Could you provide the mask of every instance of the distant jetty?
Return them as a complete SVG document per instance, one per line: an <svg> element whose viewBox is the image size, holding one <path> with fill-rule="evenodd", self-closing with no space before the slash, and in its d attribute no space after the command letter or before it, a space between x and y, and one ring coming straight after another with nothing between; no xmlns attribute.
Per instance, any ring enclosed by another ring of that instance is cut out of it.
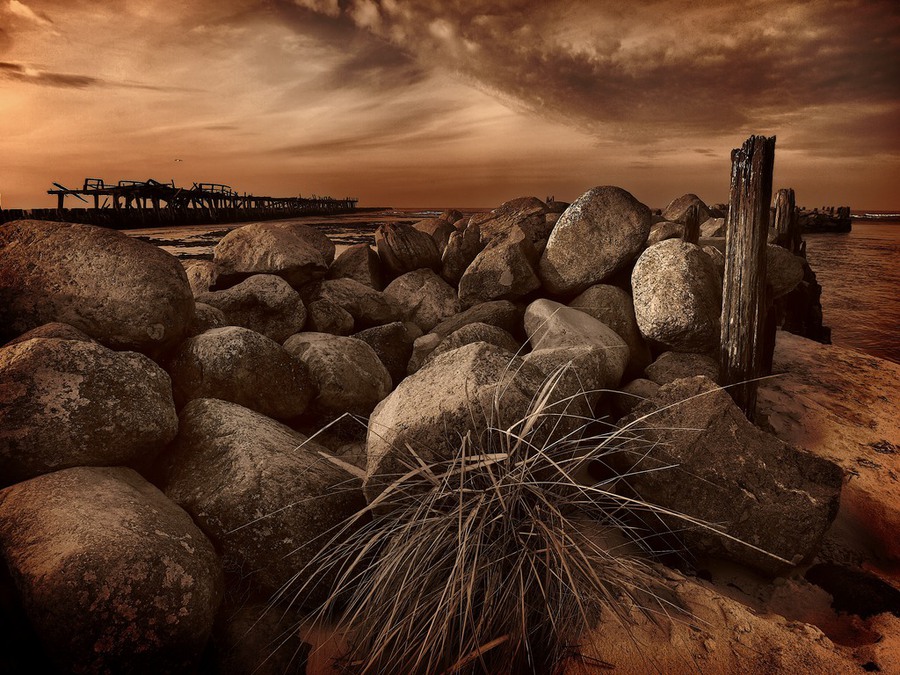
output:
<svg viewBox="0 0 900 675"><path fill-rule="evenodd" d="M830 206L808 210L801 207L799 217L801 230L805 233L849 233L852 227L850 210L849 206L834 207Z"/></svg>
<svg viewBox="0 0 900 675"><path fill-rule="evenodd" d="M144 181L122 180L112 184L96 178L87 178L81 189L71 189L54 182L57 189L47 191L58 198L57 209L0 209L0 223L23 219L28 219L83 223L119 229L128 229L280 219L311 215L328 215L355 211L358 199L350 197L339 199L315 196L279 197L259 196L237 192L227 185L212 183L195 183L189 188L178 187L172 182L164 183L151 179ZM80 208L66 208L66 197L86 204Z"/></svg>

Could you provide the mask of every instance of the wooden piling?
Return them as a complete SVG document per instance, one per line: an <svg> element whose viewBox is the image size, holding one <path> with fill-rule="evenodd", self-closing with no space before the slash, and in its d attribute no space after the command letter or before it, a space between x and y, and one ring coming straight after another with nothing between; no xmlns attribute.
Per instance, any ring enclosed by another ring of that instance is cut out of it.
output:
<svg viewBox="0 0 900 675"><path fill-rule="evenodd" d="M796 208L794 190L790 188L784 188L777 191L775 195L775 205L774 228L776 232L775 244L785 248L795 255L799 253L801 237L799 221L799 214Z"/></svg>
<svg viewBox="0 0 900 675"><path fill-rule="evenodd" d="M700 217L699 204L692 204L688 209L685 215L683 237L683 241L696 245L699 241L700 231L700 224L699 219Z"/></svg>
<svg viewBox="0 0 900 675"><path fill-rule="evenodd" d="M764 371L764 350L766 315L766 248L772 192L775 137L751 136L740 149L732 150L732 168L729 212L726 227L726 262L724 278L721 323L720 370L721 381L737 404L752 421L755 416L757 379Z"/></svg>

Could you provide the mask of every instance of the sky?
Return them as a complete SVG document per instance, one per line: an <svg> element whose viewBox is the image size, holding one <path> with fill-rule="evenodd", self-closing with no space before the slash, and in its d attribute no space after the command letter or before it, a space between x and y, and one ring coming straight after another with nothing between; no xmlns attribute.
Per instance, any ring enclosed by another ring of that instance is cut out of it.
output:
<svg viewBox="0 0 900 675"><path fill-rule="evenodd" d="M275 196L309 195L356 196L362 206L492 207L514 197L530 195L570 201L594 185L619 185L654 209L689 191L712 203L727 201L731 151L753 133L777 135L774 187L794 187L801 206L846 205L861 209L900 208L900 4L894 0L696 2L689 0L441 0L0 0L0 198L5 209L54 206L51 181L77 187L87 178L227 183L241 192Z"/></svg>

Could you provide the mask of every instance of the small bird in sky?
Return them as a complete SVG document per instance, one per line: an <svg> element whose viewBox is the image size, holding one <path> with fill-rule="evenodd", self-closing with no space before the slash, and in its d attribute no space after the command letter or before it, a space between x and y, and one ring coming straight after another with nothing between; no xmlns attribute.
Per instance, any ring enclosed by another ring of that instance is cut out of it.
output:
<svg viewBox="0 0 900 675"><path fill-rule="evenodd" d="M174 158L174 162L181 162L184 160L180 159L176 158L175 160Z"/></svg>

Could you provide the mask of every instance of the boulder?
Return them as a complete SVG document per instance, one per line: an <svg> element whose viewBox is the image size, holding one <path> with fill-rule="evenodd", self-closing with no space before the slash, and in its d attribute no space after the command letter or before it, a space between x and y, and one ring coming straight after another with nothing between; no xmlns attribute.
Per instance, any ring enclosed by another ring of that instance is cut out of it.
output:
<svg viewBox="0 0 900 675"><path fill-rule="evenodd" d="M493 300L513 300L524 296L540 288L541 283L536 274L534 268L538 257L529 235L518 226L514 226L504 234L495 236L490 242L476 257L465 271L459 283L459 300L465 306L470 306Z"/></svg>
<svg viewBox="0 0 900 675"><path fill-rule="evenodd" d="M339 254L329 269L327 276L328 279L348 278L379 291L383 289L383 279L380 260L377 253L366 242L350 246Z"/></svg>
<svg viewBox="0 0 900 675"><path fill-rule="evenodd" d="M629 348L623 339L607 325L583 312L546 299L533 301L526 309L524 317L525 331L534 350L584 346L593 348L605 361L606 377L601 388L616 388L620 382L629 359Z"/></svg>
<svg viewBox="0 0 900 675"><path fill-rule="evenodd" d="M523 310L511 302L503 300L497 300L475 305L466 310L446 319L434 327L431 332L435 333L443 338L467 324L472 323L484 323L500 327L514 335L520 334L522 330L522 318Z"/></svg>
<svg viewBox="0 0 900 675"><path fill-rule="evenodd" d="M560 295L574 295L602 281L628 265L636 257L647 240L650 229L650 210L627 192L617 187L604 186L593 188L580 197L563 213L553 230L539 264L540 277L547 291Z"/></svg>
<svg viewBox="0 0 900 675"><path fill-rule="evenodd" d="M700 236L704 238L721 237L725 237L725 218L711 217L700 225Z"/></svg>
<svg viewBox="0 0 900 675"><path fill-rule="evenodd" d="M707 352L717 348L720 336L721 284L712 260L698 246L679 240L667 240L646 249L637 261L632 274L633 299L637 323L642 335L653 343L674 351L695 352Z"/></svg>
<svg viewBox="0 0 900 675"><path fill-rule="evenodd" d="M430 355L437 347L443 339L441 335L432 332L415 339L413 346L412 353L407 366L407 375L410 375L418 371L425 363Z"/></svg>
<svg viewBox="0 0 900 675"><path fill-rule="evenodd" d="M766 282L772 291L772 298L778 298L788 293L798 286L804 279L804 259L791 253L786 249L780 246L771 244L766 246Z"/></svg>
<svg viewBox="0 0 900 675"><path fill-rule="evenodd" d="M176 435L177 423L170 379L163 370L147 357L133 352L115 352L91 340L50 338L35 338L0 349L0 487L60 469L82 465L109 465L130 464L152 459Z"/></svg>
<svg viewBox="0 0 900 675"><path fill-rule="evenodd" d="M725 264L725 257L723 252L718 247L714 246L706 245L702 249L710 258L713 263L719 279L721 283L724 278Z"/></svg>
<svg viewBox="0 0 900 675"><path fill-rule="evenodd" d="M481 342L494 345L507 351L512 355L518 355L521 345L515 340L511 334L499 327L481 323L470 323L460 328L439 342L428 354L424 361L426 363L440 355L466 345Z"/></svg>
<svg viewBox="0 0 900 675"><path fill-rule="evenodd" d="M403 322L394 322L381 326L375 327L356 333L353 337L363 341L371 347L391 376L393 388L397 386L407 374L407 368L413 349L414 337Z"/></svg>
<svg viewBox="0 0 900 675"><path fill-rule="evenodd" d="M191 290L195 297L200 294L210 292L215 288L219 272L216 264L208 260L202 260L190 259L180 261L184 267Z"/></svg>
<svg viewBox="0 0 900 675"><path fill-rule="evenodd" d="M374 351L366 342L353 338L317 333L299 333L288 339L283 348L306 365L317 392L311 404L315 411L328 416L336 416L347 412L358 415L368 415L379 401L390 393L392 386L391 376Z"/></svg>
<svg viewBox="0 0 900 675"><path fill-rule="evenodd" d="M225 316L226 325L239 326L252 330L280 343L293 334L302 330L307 319L307 311L299 294L282 277L269 274L258 274L250 277L238 284L226 290L200 294L196 300L221 310Z"/></svg>
<svg viewBox="0 0 900 675"><path fill-rule="evenodd" d="M385 484L417 463L407 445L425 462L454 459L460 453L460 439L468 433L472 441L468 452L496 452L501 446L496 429L520 428L517 423L524 420L544 381L543 373L497 346L479 342L440 355L419 371L407 378L377 407L370 417L367 440L367 469L365 492L370 500L380 494ZM528 438L534 443L543 443L555 433L562 437L573 430L564 418L560 424L556 417L548 414L539 421ZM567 391L553 393L548 408L564 414ZM524 452L527 444L519 447Z"/></svg>
<svg viewBox="0 0 900 675"><path fill-rule="evenodd" d="M113 349L133 350L156 355L177 344L188 332L194 313L194 301L184 268L175 257L152 245L110 229L85 225L44 221L22 220L0 226L0 341L5 341L49 322L65 322Z"/></svg>
<svg viewBox="0 0 900 675"><path fill-rule="evenodd" d="M434 239L428 234L415 229L412 225L401 223L387 223L379 226L375 233L375 240L379 258L385 268L393 278L418 269L429 268L435 270L440 270L441 254Z"/></svg>
<svg viewBox="0 0 900 675"><path fill-rule="evenodd" d="M545 215L547 208L545 203L534 197L521 197L506 202L488 213L475 214L471 217L469 226L478 225L483 244L486 244L495 238L506 235L514 228L520 228L534 241L545 237L549 234L545 231Z"/></svg>
<svg viewBox="0 0 900 675"><path fill-rule="evenodd" d="M662 385L668 384L677 380L702 375L716 383L719 381L719 366L718 361L710 356L702 354L674 352L661 353L654 362L645 368L646 377L657 384Z"/></svg>
<svg viewBox="0 0 900 675"><path fill-rule="evenodd" d="M451 234L442 257L441 276L449 283L457 286L464 273L478 255L484 249L485 245L481 240L479 225L471 225L462 230L458 230Z"/></svg>
<svg viewBox="0 0 900 675"><path fill-rule="evenodd" d="M77 467L44 475L0 491L0 547L29 621L62 673L164 673L197 672L222 596L222 572L214 548L186 513L130 468Z"/></svg>
<svg viewBox="0 0 900 675"><path fill-rule="evenodd" d="M650 246L664 240L676 238L682 238L684 233L684 224L667 221L662 221L653 225L647 240L647 245Z"/></svg>
<svg viewBox="0 0 900 675"><path fill-rule="evenodd" d="M36 338L55 338L65 340L92 342L91 338L81 331L68 324L57 322L51 322L33 329L6 343L3 347L7 347Z"/></svg>
<svg viewBox="0 0 900 675"><path fill-rule="evenodd" d="M668 221L684 223L688 211L691 206L697 205L699 209L699 222L702 224L710 218L711 214L708 206L695 194L688 193L671 201L662 212L662 216Z"/></svg>
<svg viewBox="0 0 900 675"><path fill-rule="evenodd" d="M463 213L455 209L451 209L445 211L441 213L439 217L452 224L456 223L465 217Z"/></svg>
<svg viewBox="0 0 900 675"><path fill-rule="evenodd" d="M325 280L306 287L300 293L307 304L324 299L345 310L354 318L354 326L358 330L399 320L401 315L399 307L381 292L352 279L343 278L331 280Z"/></svg>
<svg viewBox="0 0 900 675"><path fill-rule="evenodd" d="M220 271L217 284L222 288L237 283L250 276L260 274L273 274L284 278L291 286L298 288L311 281L323 277L334 258L335 248L327 236L314 228L292 221L278 221L249 224L239 227L226 234L214 248L213 258Z"/></svg>
<svg viewBox="0 0 900 675"><path fill-rule="evenodd" d="M443 254L451 235L457 231L452 222L442 218L429 218L413 224L414 228L431 236L435 241L438 251Z"/></svg>
<svg viewBox="0 0 900 675"><path fill-rule="evenodd" d="M308 329L313 332L326 333L337 335L348 335L353 331L355 320L351 314L341 307L324 298L310 303L307 309L307 319Z"/></svg>
<svg viewBox="0 0 900 675"><path fill-rule="evenodd" d="M420 269L400 275L386 287L384 293L387 298L400 308L402 319L416 324L423 332L427 332L443 320L460 312L460 304L456 291L442 279L432 269Z"/></svg>
<svg viewBox="0 0 900 675"><path fill-rule="evenodd" d="M583 345L579 346L562 346L535 350L523 356L523 361L538 368L546 378L561 376L564 390L582 395L589 410L594 410L603 393L608 389L610 377L607 357L604 351L592 345Z"/></svg>
<svg viewBox="0 0 900 675"><path fill-rule="evenodd" d="M188 340L177 350L169 365L175 401L179 408L192 399L203 398L217 398L244 406L276 419L290 419L303 413L314 394L314 386L304 363L287 352L277 343L262 335L241 327L226 327L211 330Z"/></svg>
<svg viewBox="0 0 900 675"><path fill-rule="evenodd" d="M228 325L225 315L221 310L201 302L196 302L194 320L191 325L189 332L189 337L193 337L214 328L219 328Z"/></svg>
<svg viewBox="0 0 900 675"><path fill-rule="evenodd" d="M710 525L702 526L679 517L657 514L645 524L651 528L660 523L677 533L692 553L723 556L767 573L777 573L812 556L838 509L843 474L835 464L789 446L751 424L726 392L706 377L700 376L676 381L661 388L653 399L640 405L619 424L625 426L641 417L636 441L623 438L622 454L609 460L624 477L620 489L654 505Z"/></svg>
<svg viewBox="0 0 900 675"><path fill-rule="evenodd" d="M569 306L591 316L614 330L626 343L629 349L629 359L626 369L626 377L639 375L651 361L650 351L639 330L636 322L634 306L631 296L628 292L616 286L602 284L590 287L570 302Z"/></svg>
<svg viewBox="0 0 900 675"><path fill-rule="evenodd" d="M623 386L619 392L614 393L611 397L611 408L616 417L620 418L631 413L635 408L643 402L652 398L656 395L660 387L657 383L647 379L637 378Z"/></svg>
<svg viewBox="0 0 900 675"><path fill-rule="evenodd" d="M315 578L318 571L309 569L306 564L337 534L336 528L366 505L356 479L318 454L325 449L303 435L275 421L240 406L215 399L195 399L181 412L178 437L168 451L164 490L167 496L187 511L222 552L225 568L251 575L252 585L266 597L290 583L285 597L292 598L302 583ZM323 579L296 598L302 607L321 601L327 592L327 579Z"/></svg>

